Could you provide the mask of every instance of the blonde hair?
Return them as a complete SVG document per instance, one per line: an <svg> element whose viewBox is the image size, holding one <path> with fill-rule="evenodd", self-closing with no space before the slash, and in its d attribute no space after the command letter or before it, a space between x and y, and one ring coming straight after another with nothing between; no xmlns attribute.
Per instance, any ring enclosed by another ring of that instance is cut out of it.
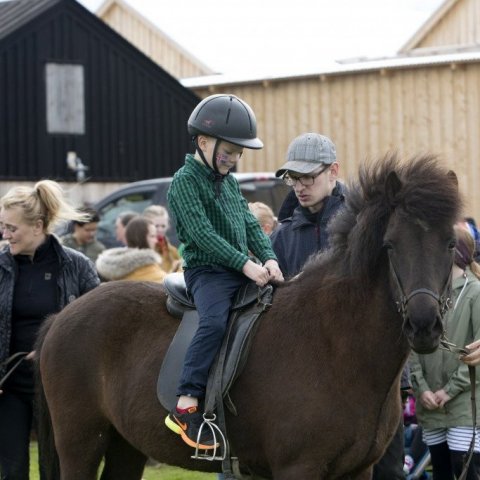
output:
<svg viewBox="0 0 480 480"><path fill-rule="evenodd" d="M468 264L468 266L474 275L480 280L480 265L474 260L475 246L475 241L472 235L466 226L461 224L456 224L454 228L456 234L457 244L463 243L467 249L471 260Z"/></svg>
<svg viewBox="0 0 480 480"><path fill-rule="evenodd" d="M142 214L142 216L149 218L151 218L159 216L164 216L168 218L166 219L169 219L169 215L167 209L164 207L160 205L150 205L149 207L145 208L145 209Z"/></svg>
<svg viewBox="0 0 480 480"><path fill-rule="evenodd" d="M0 199L0 207L6 209L17 208L21 210L23 221L31 226L39 220L43 221L43 230L47 233L51 233L56 225L61 222L73 220L83 222L88 221L89 215L78 211L66 201L63 189L57 182L49 180L43 180L36 183L34 187L19 186L11 189Z"/></svg>
<svg viewBox="0 0 480 480"><path fill-rule="evenodd" d="M272 210L269 206L264 203L260 202L249 202L248 206L253 215L256 217L260 224L263 229L270 227L270 231L273 231L277 225L277 220Z"/></svg>

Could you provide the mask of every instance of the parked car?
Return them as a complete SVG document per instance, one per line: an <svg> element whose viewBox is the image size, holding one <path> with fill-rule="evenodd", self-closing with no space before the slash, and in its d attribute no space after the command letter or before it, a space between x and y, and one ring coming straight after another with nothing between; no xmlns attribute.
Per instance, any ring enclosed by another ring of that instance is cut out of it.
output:
<svg viewBox="0 0 480 480"><path fill-rule="evenodd" d="M99 214L100 220L97 233L97 238L108 247L118 246L115 236L115 221L118 215L127 210L135 211L140 213L149 205L156 204L168 207L167 200L167 194L172 178L167 177L134 182L122 187L111 193L93 205ZM255 202L259 201L267 204L277 213L285 197L290 189L285 185L281 179L275 177L274 173L233 173L239 182L241 190L248 202ZM178 241L173 224L167 234L170 240L174 245L178 245Z"/></svg>

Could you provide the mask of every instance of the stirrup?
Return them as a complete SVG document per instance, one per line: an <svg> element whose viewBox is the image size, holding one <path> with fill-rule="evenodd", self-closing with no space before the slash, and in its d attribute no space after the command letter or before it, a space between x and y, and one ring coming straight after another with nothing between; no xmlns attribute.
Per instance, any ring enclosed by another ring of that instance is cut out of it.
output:
<svg viewBox="0 0 480 480"><path fill-rule="evenodd" d="M221 461L225 460L226 444L226 439L220 428L214 422L216 419L216 415L212 413L210 417L204 412L203 417L204 420L199 429L197 437L197 444L194 455L191 456L192 459L197 459L201 460L214 461L216 460ZM200 439L203 428L209 428L212 434L215 447L212 451L212 454L204 453L199 452L208 452L203 450L199 449ZM222 454L217 456L217 450L221 449ZM219 436L217 442L217 432Z"/></svg>

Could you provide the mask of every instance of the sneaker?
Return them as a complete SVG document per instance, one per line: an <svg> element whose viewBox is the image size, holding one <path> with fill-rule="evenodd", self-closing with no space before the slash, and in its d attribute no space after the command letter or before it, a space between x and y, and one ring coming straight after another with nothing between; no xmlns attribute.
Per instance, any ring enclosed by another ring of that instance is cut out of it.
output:
<svg viewBox="0 0 480 480"><path fill-rule="evenodd" d="M192 447L207 450L220 447L218 443L214 443L214 438L211 429L208 425L204 425L199 440L198 440L198 433L202 424L204 423L203 414L199 412L197 407L190 407L187 413L183 414L178 413L175 408L170 413L165 419L165 423L168 428L180 435L185 443Z"/></svg>

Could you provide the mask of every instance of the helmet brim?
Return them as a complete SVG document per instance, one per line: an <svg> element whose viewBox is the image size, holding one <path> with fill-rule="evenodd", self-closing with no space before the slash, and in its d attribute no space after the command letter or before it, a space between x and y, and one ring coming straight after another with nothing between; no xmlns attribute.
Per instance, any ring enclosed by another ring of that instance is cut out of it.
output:
<svg viewBox="0 0 480 480"><path fill-rule="evenodd" d="M230 143L244 148L251 149L262 149L264 146L263 142L258 138L248 139L242 139L229 137L225 137L221 136L223 137L217 137L215 138L220 138L220 140L226 141Z"/></svg>

